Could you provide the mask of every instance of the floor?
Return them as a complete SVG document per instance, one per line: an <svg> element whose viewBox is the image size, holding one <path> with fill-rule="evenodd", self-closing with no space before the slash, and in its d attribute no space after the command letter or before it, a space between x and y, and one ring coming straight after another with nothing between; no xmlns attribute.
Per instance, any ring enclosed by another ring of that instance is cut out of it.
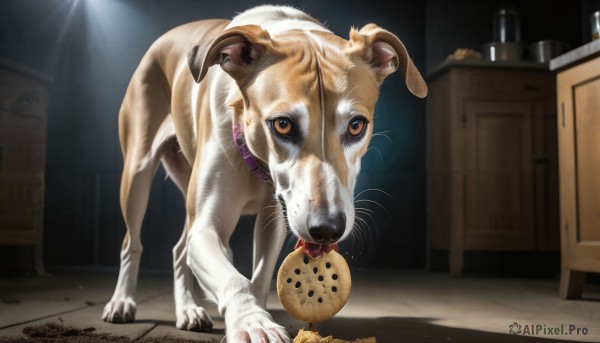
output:
<svg viewBox="0 0 600 343"><path fill-rule="evenodd" d="M600 285L587 285L583 300L567 301L557 298L558 281L546 279L501 279L478 277L453 278L443 273L407 272L354 272L352 293L349 302L335 318L316 326L320 333L346 339L375 336L378 342L532 342L575 341L600 342ZM167 273L145 273L140 276L138 295L138 310L136 322L131 324L111 324L100 321L101 310L111 294L117 275L112 272L63 272L48 277L0 278L0 339L11 337L24 337L23 329L28 326L40 325L50 322L81 328L95 327L95 332L129 337L133 340L156 338L164 342L175 338L214 342L220 342L224 335L224 324L214 305L206 305L215 322L213 333L200 333L186 332L175 329L171 279ZM268 306L275 319L294 334L305 325L290 318L280 305L276 296L272 293ZM521 331L519 335L510 334L511 327Z"/></svg>

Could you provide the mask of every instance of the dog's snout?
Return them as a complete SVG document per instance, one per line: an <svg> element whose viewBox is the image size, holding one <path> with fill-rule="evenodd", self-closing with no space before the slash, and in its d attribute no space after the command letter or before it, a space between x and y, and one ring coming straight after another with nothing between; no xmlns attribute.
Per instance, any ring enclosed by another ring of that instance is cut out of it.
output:
<svg viewBox="0 0 600 343"><path fill-rule="evenodd" d="M342 236L345 230L346 222L346 215L342 212L338 212L332 215L311 215L308 219L308 225L309 233L315 242L325 244L333 243L339 240Z"/></svg>

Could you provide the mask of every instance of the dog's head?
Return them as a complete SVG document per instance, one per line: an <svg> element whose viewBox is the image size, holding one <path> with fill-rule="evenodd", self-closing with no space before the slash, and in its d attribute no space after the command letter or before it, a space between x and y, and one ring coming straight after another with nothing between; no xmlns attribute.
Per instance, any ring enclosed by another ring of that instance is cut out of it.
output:
<svg viewBox="0 0 600 343"><path fill-rule="evenodd" d="M237 82L241 96L230 104L237 124L243 127L248 147L255 156L267 164L272 177L277 197L281 203L290 229L300 239L310 243L331 244L343 239L352 231L355 218L353 193L361 165L361 158L367 151L373 130L374 110L380 86L385 77L399 69L403 72L405 82L409 90L419 98L427 94L427 86L411 60L402 42L393 34L371 23L359 30L351 29L349 41L326 32L291 30L273 37L258 26L241 26L228 29L204 48L195 48L189 56L190 67L197 83L203 79L211 65L217 64Z"/></svg>

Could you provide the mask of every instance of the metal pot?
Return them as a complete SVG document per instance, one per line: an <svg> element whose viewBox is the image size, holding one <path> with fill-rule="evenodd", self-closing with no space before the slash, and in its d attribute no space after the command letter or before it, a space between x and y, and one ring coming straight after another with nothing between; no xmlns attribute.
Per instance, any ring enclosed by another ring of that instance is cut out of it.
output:
<svg viewBox="0 0 600 343"><path fill-rule="evenodd" d="M568 44L563 42L548 40L544 40L533 43L529 46L529 50L534 61L541 63L545 63L549 61L553 58L558 56L564 53L568 50Z"/></svg>
<svg viewBox="0 0 600 343"><path fill-rule="evenodd" d="M520 19L519 13L510 7L500 8L494 15L493 20L493 38L494 42L521 42Z"/></svg>
<svg viewBox="0 0 600 343"><path fill-rule="evenodd" d="M483 51L484 59L490 61L517 61L521 60L522 56L522 44L515 42L492 42L483 45Z"/></svg>
<svg viewBox="0 0 600 343"><path fill-rule="evenodd" d="M592 40L600 39L600 11L595 11L590 17L591 30L592 36Z"/></svg>

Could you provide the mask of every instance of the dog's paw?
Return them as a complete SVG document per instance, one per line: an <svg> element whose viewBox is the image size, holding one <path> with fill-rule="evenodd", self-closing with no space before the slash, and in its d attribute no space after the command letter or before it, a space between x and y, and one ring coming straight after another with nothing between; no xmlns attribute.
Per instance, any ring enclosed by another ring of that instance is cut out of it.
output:
<svg viewBox="0 0 600 343"><path fill-rule="evenodd" d="M176 317L177 318L176 325L177 329L192 331L199 331L206 332L211 330L213 326L213 323L210 317L203 307L194 305L184 306L181 310L177 310Z"/></svg>
<svg viewBox="0 0 600 343"><path fill-rule="evenodd" d="M291 340L284 328L274 322L270 314L263 310L253 313L244 315L232 323L226 323L227 330L226 335L228 343L291 343Z"/></svg>
<svg viewBox="0 0 600 343"><path fill-rule="evenodd" d="M126 323L134 321L137 307L135 302L130 296L125 298L116 300L112 300L105 305L102 317L104 321L115 323Z"/></svg>

